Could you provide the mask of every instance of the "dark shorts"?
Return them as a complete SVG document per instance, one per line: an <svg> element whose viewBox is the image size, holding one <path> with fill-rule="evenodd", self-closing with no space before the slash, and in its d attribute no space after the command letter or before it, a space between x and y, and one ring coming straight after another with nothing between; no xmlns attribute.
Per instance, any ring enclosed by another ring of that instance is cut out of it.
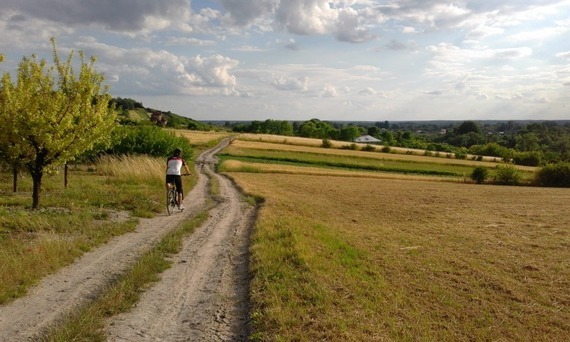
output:
<svg viewBox="0 0 570 342"><path fill-rule="evenodd" d="M166 183L175 183L177 189L177 193L183 193L183 189L181 177L180 175L166 175Z"/></svg>

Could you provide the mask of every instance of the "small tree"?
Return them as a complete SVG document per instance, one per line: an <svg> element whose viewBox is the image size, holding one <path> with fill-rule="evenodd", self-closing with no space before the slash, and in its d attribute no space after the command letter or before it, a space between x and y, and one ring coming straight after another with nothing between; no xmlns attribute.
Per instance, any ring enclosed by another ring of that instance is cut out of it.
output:
<svg viewBox="0 0 570 342"><path fill-rule="evenodd" d="M556 164L550 164L538 170L535 179L536 184L541 186L556 187L570 187L570 163L558 163Z"/></svg>
<svg viewBox="0 0 570 342"><path fill-rule="evenodd" d="M321 147L326 148L332 148L332 142L328 139L322 139L322 142Z"/></svg>
<svg viewBox="0 0 570 342"><path fill-rule="evenodd" d="M4 73L0 85L0 119L9 121L9 125L3 124L1 138L6 140L18 154L9 154L27 168L33 178L33 199L32 208L38 208L43 175L55 167L61 165L93 147L95 143L107 138L114 127L116 115L113 106L109 106L110 97L107 92L108 88L102 86L103 75L96 72L94 68L95 58L86 63L84 53L80 52L80 69L77 75L72 68L74 54L72 51L67 60L63 63L57 54L55 41L52 37L54 65L49 68L45 60L38 60L36 56L24 57L19 65L17 79L15 84L8 73ZM57 72L57 78L52 75Z"/></svg>
<svg viewBox="0 0 570 342"><path fill-rule="evenodd" d="M487 179L488 175L488 169L484 167L480 166L474 169L471 174L471 179L478 184L482 184Z"/></svg>
<svg viewBox="0 0 570 342"><path fill-rule="evenodd" d="M506 185L516 185L520 183L520 176L518 170L512 165L498 165L496 168L496 172L494 180L495 184Z"/></svg>

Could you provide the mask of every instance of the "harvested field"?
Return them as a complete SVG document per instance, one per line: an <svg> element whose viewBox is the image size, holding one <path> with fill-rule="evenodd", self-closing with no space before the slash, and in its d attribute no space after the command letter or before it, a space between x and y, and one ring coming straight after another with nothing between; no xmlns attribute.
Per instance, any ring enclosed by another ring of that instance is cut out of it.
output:
<svg viewBox="0 0 570 342"><path fill-rule="evenodd" d="M246 192L265 198L253 239L253 270L252 299L255 305L253 317L263 317L256 322L259 336L264 340L498 340L521 341L539 340L564 341L570 336L570 240L568 208L570 193L568 189L509 187L409 180L275 174L229 173Z"/></svg>
<svg viewBox="0 0 570 342"><path fill-rule="evenodd" d="M203 131L179 130L173 130L176 134L184 137L188 139L192 145L206 145L206 144L218 141L230 135L229 133L225 132Z"/></svg>
<svg viewBox="0 0 570 342"><path fill-rule="evenodd" d="M483 166L491 168L495 167L500 163L488 161L476 161L464 159L460 159L414 155L411 156L406 154L373 152L338 149L329 149L318 146L309 146L288 144L237 140L233 142L232 146L238 148L268 150L316 153L330 155L338 155L354 157L362 157L383 160L390 160L405 161L417 163L431 163L470 166ZM535 167L521 166L517 165L516 168L522 171L528 171L533 172L537 169Z"/></svg>

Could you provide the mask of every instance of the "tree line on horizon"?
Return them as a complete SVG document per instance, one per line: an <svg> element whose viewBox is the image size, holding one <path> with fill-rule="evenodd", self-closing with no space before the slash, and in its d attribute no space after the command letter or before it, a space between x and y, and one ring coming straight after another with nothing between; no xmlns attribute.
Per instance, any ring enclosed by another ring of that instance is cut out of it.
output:
<svg viewBox="0 0 570 342"><path fill-rule="evenodd" d="M245 123L228 124L234 132L271 134L353 142L358 137L365 134L380 139L382 145L438 152L452 153L458 158L462 158L469 154L480 156L491 156L514 162L519 165L538 166L561 162L570 162L570 123L560 123L553 121L526 123L519 123L514 121L502 122L487 122L483 124L471 120L455 123L444 129L440 125L415 123L411 124L391 124L387 121L372 123L366 126L362 124L323 121L315 118L305 121L268 120Z"/></svg>

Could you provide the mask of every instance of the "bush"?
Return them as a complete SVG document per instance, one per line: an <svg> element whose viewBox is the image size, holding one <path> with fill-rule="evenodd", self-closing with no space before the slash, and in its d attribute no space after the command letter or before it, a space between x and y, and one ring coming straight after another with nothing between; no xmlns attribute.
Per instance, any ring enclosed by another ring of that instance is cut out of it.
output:
<svg viewBox="0 0 570 342"><path fill-rule="evenodd" d="M358 150L358 145L354 143L348 145L344 145L340 148L344 149L353 150Z"/></svg>
<svg viewBox="0 0 570 342"><path fill-rule="evenodd" d="M480 166L475 168L471 174L470 178L478 184L482 184L487 179L488 175L488 169L485 167Z"/></svg>
<svg viewBox="0 0 570 342"><path fill-rule="evenodd" d="M386 153L390 153L391 151L391 147L387 145L385 146L383 146L381 150L382 152Z"/></svg>
<svg viewBox="0 0 570 342"><path fill-rule="evenodd" d="M177 136L173 133L155 126L148 126L135 126L121 127L115 134L111 148L107 152L108 154L129 155L141 154L162 157L166 157L170 155L175 148L181 148L185 159L192 159L192 148L189 141L185 138Z"/></svg>
<svg viewBox="0 0 570 342"><path fill-rule="evenodd" d="M540 186L557 187L570 187L570 163L558 163L556 164L550 164L538 170L535 177L535 183Z"/></svg>
<svg viewBox="0 0 570 342"><path fill-rule="evenodd" d="M330 140L328 139L322 139L322 143L321 147L326 148L332 148L332 144Z"/></svg>
<svg viewBox="0 0 570 342"><path fill-rule="evenodd" d="M494 179L494 184L505 185L518 185L520 182L520 176L518 170L512 165L498 165L496 168L496 173Z"/></svg>
<svg viewBox="0 0 570 342"><path fill-rule="evenodd" d="M514 163L518 165L533 166L538 166L542 163L543 156L542 152L538 151L532 151L528 152L517 152L513 158Z"/></svg>
<svg viewBox="0 0 570 342"><path fill-rule="evenodd" d="M375 147L369 144L368 144L362 148L362 151L366 151L373 152L375 151Z"/></svg>
<svg viewBox="0 0 570 342"><path fill-rule="evenodd" d="M458 159L466 159L467 157L467 150L464 148L462 148L455 151L455 158Z"/></svg>

